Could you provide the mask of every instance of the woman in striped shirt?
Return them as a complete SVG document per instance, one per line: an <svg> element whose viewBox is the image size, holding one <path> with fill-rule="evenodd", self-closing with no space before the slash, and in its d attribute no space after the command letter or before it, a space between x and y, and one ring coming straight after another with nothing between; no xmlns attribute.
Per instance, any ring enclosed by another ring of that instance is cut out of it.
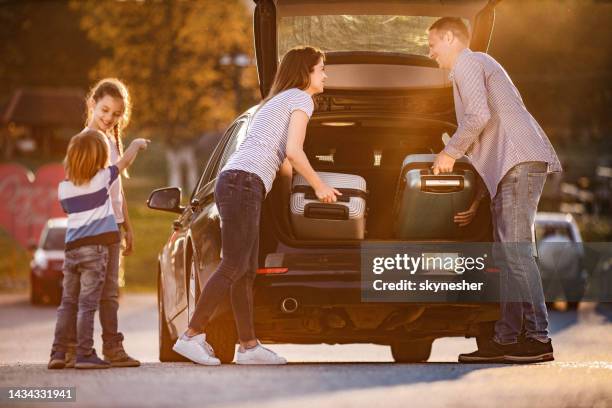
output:
<svg viewBox="0 0 612 408"><path fill-rule="evenodd" d="M313 188L320 201L334 203L339 192L322 181L310 164L303 150L307 124L314 108L313 95L323 92L326 75L324 71L324 53L312 47L297 47L289 51L282 59L269 94L260 105L252 120L245 139L220 172L215 188L215 197L221 219L222 243L223 256L220 264L204 287L187 330L177 341L173 348L178 353L199 364L216 365L220 363L206 339L206 327L217 306L229 291L240 343L236 358L236 364L285 364L286 360L260 344L254 334L252 287L257 268L260 212L263 201L279 171L291 176L293 166Z"/></svg>

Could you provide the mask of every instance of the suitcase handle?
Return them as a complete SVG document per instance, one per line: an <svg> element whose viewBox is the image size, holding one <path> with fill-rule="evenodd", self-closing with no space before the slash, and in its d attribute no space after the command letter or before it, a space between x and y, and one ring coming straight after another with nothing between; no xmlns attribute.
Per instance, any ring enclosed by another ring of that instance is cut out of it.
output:
<svg viewBox="0 0 612 408"><path fill-rule="evenodd" d="M304 216L307 218L325 219L334 220L349 220L349 214L348 207L340 204L307 203L304 208Z"/></svg>
<svg viewBox="0 0 612 408"><path fill-rule="evenodd" d="M350 197L359 197L367 200L367 192L358 189L342 188L335 188L343 195L339 196L336 196L338 202L350 202ZM310 200L318 200L313 188L311 186L303 185L297 185L292 187L292 193L304 193L304 198Z"/></svg>
<svg viewBox="0 0 612 408"><path fill-rule="evenodd" d="M458 175L421 175L421 191L433 193L450 193L463 191L465 184L464 176Z"/></svg>

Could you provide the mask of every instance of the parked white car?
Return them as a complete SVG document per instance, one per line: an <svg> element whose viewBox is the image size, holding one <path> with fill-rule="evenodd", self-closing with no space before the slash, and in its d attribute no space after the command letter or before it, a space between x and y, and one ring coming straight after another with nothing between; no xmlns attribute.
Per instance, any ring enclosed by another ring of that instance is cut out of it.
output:
<svg viewBox="0 0 612 408"><path fill-rule="evenodd" d="M63 275L62 271L64 259L64 244L67 225L67 218L53 218L48 220L42 231L37 247L35 248L33 258L30 264L31 298L31 304L39 304L46 303L59 304L61 299Z"/></svg>
<svg viewBox="0 0 612 408"><path fill-rule="evenodd" d="M548 302L561 299L566 300L569 309L575 309L584 295L587 281L587 275L584 265L584 251L581 234L573 216L569 213L539 212L536 216L535 223L538 254L538 261L542 278L545 296Z"/></svg>

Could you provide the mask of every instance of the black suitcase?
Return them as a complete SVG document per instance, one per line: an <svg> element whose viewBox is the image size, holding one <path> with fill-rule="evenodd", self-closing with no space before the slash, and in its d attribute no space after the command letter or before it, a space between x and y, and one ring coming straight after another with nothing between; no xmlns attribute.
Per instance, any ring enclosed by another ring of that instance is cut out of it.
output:
<svg viewBox="0 0 612 408"><path fill-rule="evenodd" d="M431 168L435 159L436 154L416 154L407 156L403 162L394 204L394 234L397 239L454 239L459 237L461 233L460 228L453 220L454 215L469 208L473 199L476 187L477 177L476 173L469 161L464 157L456 161L453 172L448 174L433 175Z"/></svg>

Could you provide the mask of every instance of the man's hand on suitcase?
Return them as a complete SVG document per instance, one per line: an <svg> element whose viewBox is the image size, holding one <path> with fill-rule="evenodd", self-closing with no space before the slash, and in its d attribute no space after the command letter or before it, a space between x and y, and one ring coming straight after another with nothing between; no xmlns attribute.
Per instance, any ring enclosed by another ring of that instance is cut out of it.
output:
<svg viewBox="0 0 612 408"><path fill-rule="evenodd" d="M336 195L343 195L337 189L333 188L323 182L318 188L315 188L315 193L318 199L325 203L332 203L337 201Z"/></svg>
<svg viewBox="0 0 612 408"><path fill-rule="evenodd" d="M478 209L478 204L471 206L468 210L461 212L456 213L454 217L454 222L460 227L464 227L470 224L474 219Z"/></svg>
<svg viewBox="0 0 612 408"><path fill-rule="evenodd" d="M441 173L448 173L452 172L454 166L455 160L454 158L447 154L442 150L436 157L432 166L433 174L437 175Z"/></svg>

